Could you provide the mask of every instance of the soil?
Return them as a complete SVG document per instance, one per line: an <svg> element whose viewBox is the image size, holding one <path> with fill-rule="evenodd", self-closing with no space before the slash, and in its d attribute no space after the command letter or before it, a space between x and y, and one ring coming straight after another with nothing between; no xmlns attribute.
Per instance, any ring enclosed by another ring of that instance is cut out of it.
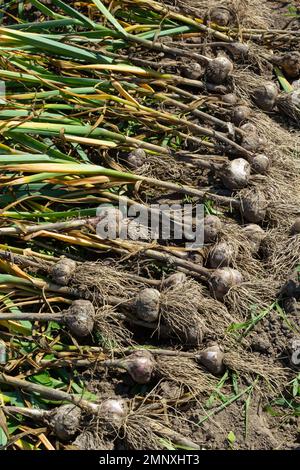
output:
<svg viewBox="0 0 300 470"><path fill-rule="evenodd" d="M222 377L215 377L195 361L195 374L204 374L207 379L207 389L196 393L192 386L179 383L175 376L165 379L158 374L147 385L136 385L125 371L104 369L96 367L78 372L78 376L88 391L103 399L120 397L131 400L139 394L139 399L147 401L150 391L163 407L170 407L172 411L166 418L167 425L189 438L203 449L245 449L252 450L297 449L300 445L300 408L299 401L300 389L294 397L290 385L298 376L300 384L300 366L290 363L295 342L300 341L300 292L299 273L292 270L286 273L278 304L273 310L269 311L243 335L243 328L234 332L234 338L244 355L243 360L247 363L249 356L270 371L271 377L274 370L274 381L270 380L260 386L254 387L256 380L255 374L230 371L221 385ZM215 180L209 171L201 169L191 172L188 166L182 167L181 160L169 155L164 161L154 162L155 158L138 169L141 174L170 181L179 181L183 184L192 184L196 187L209 189L211 183ZM287 17L289 7L294 7L300 16L299 0L281 1L253 1L253 17L241 14L240 25L245 28L253 26L260 3L267 13L258 20L272 29L300 29L300 18ZM120 438L113 440L97 439L85 429L72 444L62 448L99 449L124 449L124 444ZM225 5L235 12L244 0L206 2L187 0L168 0L163 2L179 12L191 14L204 6ZM134 259L128 257L121 261L123 267L128 268L135 274L160 280L162 267L137 255ZM136 56L142 60L152 60L160 63L157 68L160 72L180 74L186 65L186 57L174 61L164 54L147 51ZM176 349L176 342L132 327L132 342L158 348ZM159 196L145 185L137 197L148 202L174 202L179 196L163 190ZM190 152L196 150L206 156L215 151L191 142L186 142L183 150ZM126 166L123 152L112 151L110 155L119 163ZM225 352L231 348L233 343L229 333L225 331L223 341ZM196 353L184 345L178 352L177 362L183 361L180 352ZM202 345L206 347L215 339L210 331ZM169 38L161 41L176 47L176 41ZM216 181L215 190L223 195L229 192L222 190ZM174 266L169 266L163 272L164 276L174 271ZM269 78L270 70L266 66L263 78ZM190 45L197 38L182 38ZM224 106L224 120L231 119ZM107 264L115 262L115 257L107 258ZM138 52L138 48L131 47L132 56ZM235 325L243 322L245 318L237 318ZM290 46L281 45L281 52ZM291 123L284 117L284 126ZM276 376L277 367L283 375ZM213 380L215 389L209 388ZM202 125L196 118L195 123ZM208 48L208 56L212 51ZM172 112L172 106L167 110ZM266 283L273 281L266 279Z"/></svg>
<svg viewBox="0 0 300 470"><path fill-rule="evenodd" d="M268 418L263 410L260 397L253 396L247 412L247 428L245 422L244 402L242 400L232 405L226 410L221 411L212 419L208 420L202 424L201 429L196 425L193 429L193 439L197 439L203 448L208 449L231 449L229 448L248 450L292 449L296 448L299 444L299 432L297 432L297 427L300 423L299 418L292 417L279 424L277 419ZM204 416L196 409L188 412L189 419L196 423ZM232 445L228 437L231 431L234 433L235 441Z"/></svg>

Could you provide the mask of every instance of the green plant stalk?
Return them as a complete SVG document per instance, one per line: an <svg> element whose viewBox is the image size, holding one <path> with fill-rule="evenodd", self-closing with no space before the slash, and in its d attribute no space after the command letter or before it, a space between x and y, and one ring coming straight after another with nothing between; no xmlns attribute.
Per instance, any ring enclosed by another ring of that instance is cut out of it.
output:
<svg viewBox="0 0 300 470"><path fill-rule="evenodd" d="M293 91L293 87L288 81L285 77L281 70L278 67L274 66L274 70L279 82L281 86L285 92L289 93Z"/></svg>
<svg viewBox="0 0 300 470"><path fill-rule="evenodd" d="M11 122L0 121L0 128L3 134L13 138L14 133L21 134L20 133L51 136L62 136L62 132L63 130L65 135L86 137L90 138L97 137L105 137L109 140L118 142L129 146L138 147L151 150L158 153L169 154L169 150L166 148L119 134L103 128L95 128L90 125L74 126L76 125L65 125L63 126L52 123L47 124L41 123L31 123L29 122L23 123L19 121L9 121Z"/></svg>
<svg viewBox="0 0 300 470"><path fill-rule="evenodd" d="M59 159L65 161L76 162L76 160L70 156L63 153L40 141L24 134L20 134L14 133L13 138L14 142L16 142L32 150L43 153L55 159Z"/></svg>
<svg viewBox="0 0 300 470"><path fill-rule="evenodd" d="M10 120L21 118L25 118L30 117L32 122L35 122L36 119L40 122L52 122L52 121L63 124L71 124L78 125L79 123L77 119L71 119L67 117L57 113L50 113L40 110L37 113L37 115L33 114L30 109L26 110L25 111L23 106L22 110L11 109L7 110L0 110L0 120Z"/></svg>
<svg viewBox="0 0 300 470"><path fill-rule="evenodd" d="M62 19L65 18L61 15L54 12L49 8L38 0L32 0L32 4L45 15L57 19Z"/></svg>
<svg viewBox="0 0 300 470"><path fill-rule="evenodd" d="M88 60L94 63L104 63L108 64L112 62L112 60L100 54L91 52L74 46L62 44L63 43L46 38L39 34L33 33L25 33L21 31L14 30L7 28L0 27L0 34L19 40L18 47L23 48L23 45L33 46L38 52L48 52L55 55L55 56L60 55L64 57L70 57L77 60Z"/></svg>
<svg viewBox="0 0 300 470"><path fill-rule="evenodd" d="M46 30L51 29L55 29L60 28L65 26L69 26L82 25L81 21L80 21L75 18L65 18L63 19L51 20L40 22L32 22L20 23L9 25L9 28L14 30L37 31L45 29ZM110 32L109 28L107 32Z"/></svg>
<svg viewBox="0 0 300 470"><path fill-rule="evenodd" d="M26 73L20 72L15 72L2 69L0 71L0 78L12 80L12 85L15 85L17 81L23 82L42 85L47 85L47 81L49 85L56 85L61 86L66 85L75 86L95 86L99 85L99 79L85 78L67 77L59 76L52 74L41 74L37 76Z"/></svg>

